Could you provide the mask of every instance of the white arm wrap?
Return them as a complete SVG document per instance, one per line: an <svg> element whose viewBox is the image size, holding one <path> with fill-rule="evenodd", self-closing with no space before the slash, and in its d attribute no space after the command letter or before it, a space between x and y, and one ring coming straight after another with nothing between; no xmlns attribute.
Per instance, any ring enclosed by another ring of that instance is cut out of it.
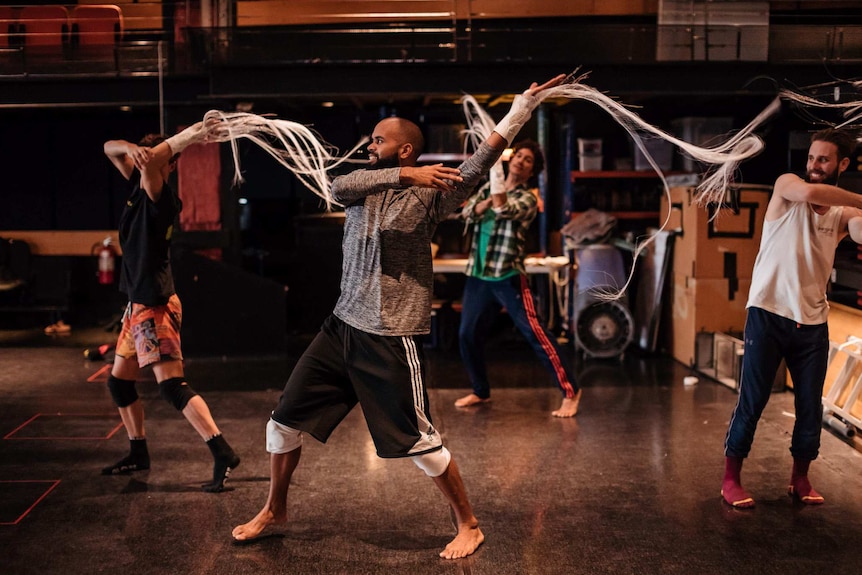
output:
<svg viewBox="0 0 862 575"><path fill-rule="evenodd" d="M526 92L523 94L515 96L510 110L504 118L495 126L494 131L501 135L510 145L523 126L530 118L533 110L539 105L540 101L535 95L530 95Z"/></svg>
<svg viewBox="0 0 862 575"><path fill-rule="evenodd" d="M505 176L501 160L498 160L492 167L489 172L490 186L490 191L491 195L497 195L506 194L505 185Z"/></svg>
<svg viewBox="0 0 862 575"><path fill-rule="evenodd" d="M201 123L196 123L177 134L165 140L170 147L173 155L180 153L187 147L192 144L202 141L205 135Z"/></svg>

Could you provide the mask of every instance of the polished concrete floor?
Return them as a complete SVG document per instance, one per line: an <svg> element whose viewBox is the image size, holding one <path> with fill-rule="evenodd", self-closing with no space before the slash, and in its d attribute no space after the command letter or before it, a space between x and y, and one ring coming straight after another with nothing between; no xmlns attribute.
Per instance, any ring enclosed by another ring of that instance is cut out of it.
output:
<svg viewBox="0 0 862 575"><path fill-rule="evenodd" d="M102 477L99 470L125 453L127 442L103 381L105 362L84 360L82 348L114 339L100 329L53 340L36 331L0 333L0 574L64 573L211 574L281 573L300 574L659 574L666 575L859 573L862 524L862 458L857 444L824 430L821 457L812 467L812 481L828 500L822 507L803 507L785 494L791 463L788 447L793 417L792 392L774 394L758 429L754 449L742 476L759 505L748 511L733 510L719 500L723 436L737 395L730 389L704 378L695 386L682 385L688 370L671 359L628 354L623 361L589 361L578 366L584 391L579 416L566 421L550 417L560 398L523 342L503 333L492 346L493 402L461 411L452 404L468 387L456 352L430 349L432 416L459 464L487 542L470 558L448 562L436 556L453 535L448 510L432 483L410 461L377 459L360 411L352 412L325 446L307 438L291 492L289 523L254 544L233 544L231 527L252 518L266 498L269 470L264 444L264 426L303 341L281 357L186 358L188 380L204 396L223 432L243 458L223 494L203 493L199 487L212 473L209 451L181 416L159 398L149 373L139 387L146 404L152 470L127 476Z"/></svg>

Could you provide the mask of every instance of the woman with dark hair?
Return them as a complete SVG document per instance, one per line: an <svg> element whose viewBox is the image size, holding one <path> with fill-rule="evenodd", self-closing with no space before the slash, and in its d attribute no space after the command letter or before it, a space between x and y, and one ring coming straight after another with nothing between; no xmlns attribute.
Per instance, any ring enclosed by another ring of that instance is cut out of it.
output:
<svg viewBox="0 0 862 575"><path fill-rule="evenodd" d="M544 157L540 146L532 140L524 140L514 145L507 176L499 162L492 170L489 182L470 198L462 210L461 217L472 226L473 236L466 271L467 279L462 299L463 307L459 332L460 351L471 381L473 392L455 401L456 407L466 407L490 401L490 392L484 350L487 336L495 316L504 308L551 375L563 394L562 405L552 414L556 417L572 417L577 413L580 391L568 367L563 364L560 351L553 337L538 319L524 264L526 234L539 209L539 197L535 190L536 178L544 168Z"/></svg>
<svg viewBox="0 0 862 575"><path fill-rule="evenodd" d="M111 140L104 143L104 153L127 182L128 195L119 223L119 238L123 253L119 289L129 297L116 347L115 358L106 384L117 407L130 441L130 455L101 470L104 475L126 474L149 469L150 461L144 423L144 406L135 388L140 369L150 367L158 384L160 395L185 417L209 448L214 460L212 482L201 486L206 492L221 492L230 473L241 462L218 428L204 399L188 385L184 372L180 335L182 323L182 304L175 291L170 254L174 223L182 207L179 197L168 183L169 175L175 170L180 153L189 145L204 142L208 133L202 123L198 123L169 138L154 134L147 135L137 144L122 140Z"/></svg>

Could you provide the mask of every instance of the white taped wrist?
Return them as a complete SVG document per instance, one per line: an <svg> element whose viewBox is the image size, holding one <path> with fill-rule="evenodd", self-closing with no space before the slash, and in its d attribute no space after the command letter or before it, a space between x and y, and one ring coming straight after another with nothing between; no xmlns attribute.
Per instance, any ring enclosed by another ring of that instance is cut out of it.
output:
<svg viewBox="0 0 862 575"><path fill-rule="evenodd" d="M165 140L170 147L173 155L180 153L187 147L192 144L200 142L203 138L204 132L200 129L202 127L198 123Z"/></svg>
<svg viewBox="0 0 862 575"><path fill-rule="evenodd" d="M505 175L501 160L498 160L492 167L489 172L490 188L490 195L500 195L506 193L505 184Z"/></svg>
<svg viewBox="0 0 862 575"><path fill-rule="evenodd" d="M515 96L510 110L502 120L495 126L494 131L506 139L507 142L511 144L524 125L530 118L533 110L541 101L535 96L525 94Z"/></svg>

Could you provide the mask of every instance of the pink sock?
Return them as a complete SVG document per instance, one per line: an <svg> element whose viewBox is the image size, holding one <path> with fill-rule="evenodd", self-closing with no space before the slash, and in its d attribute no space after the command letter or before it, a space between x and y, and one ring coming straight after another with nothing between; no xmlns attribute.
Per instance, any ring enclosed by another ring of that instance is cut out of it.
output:
<svg viewBox="0 0 862 575"><path fill-rule="evenodd" d="M824 503L824 499L811 485L807 475L810 461L794 458L792 474L788 491L790 495L797 497L803 503L809 505L816 505Z"/></svg>
<svg viewBox="0 0 862 575"><path fill-rule="evenodd" d="M732 457L728 456L726 459L725 472L722 484L721 493L725 501L730 505L736 508L749 508L753 507L755 503L753 499L741 485L740 476L743 458L739 457Z"/></svg>

